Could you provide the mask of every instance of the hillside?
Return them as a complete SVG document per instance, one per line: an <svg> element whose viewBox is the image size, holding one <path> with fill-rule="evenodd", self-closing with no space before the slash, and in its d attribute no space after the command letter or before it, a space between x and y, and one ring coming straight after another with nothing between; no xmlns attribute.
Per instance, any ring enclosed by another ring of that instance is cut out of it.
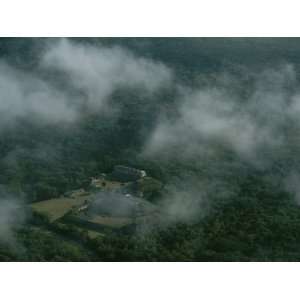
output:
<svg viewBox="0 0 300 300"><path fill-rule="evenodd" d="M17 39L0 38L0 260L23 261L280 261L300 261L300 228L300 161L299 82L300 40L296 38L159 38ZM113 178L116 166L126 166L133 177L129 180L123 177Z"/></svg>

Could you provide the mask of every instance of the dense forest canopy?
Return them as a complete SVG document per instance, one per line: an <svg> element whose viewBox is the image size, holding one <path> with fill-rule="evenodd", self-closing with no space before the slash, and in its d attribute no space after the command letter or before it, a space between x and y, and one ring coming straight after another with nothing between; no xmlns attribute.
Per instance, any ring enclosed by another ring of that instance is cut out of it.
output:
<svg viewBox="0 0 300 300"><path fill-rule="evenodd" d="M1 38L0 44L0 228L1 258L9 260L179 260L300 260L300 231L300 156L300 96L299 85L300 39L283 38L87 38L59 39ZM160 205L162 211L174 217L144 233L133 234L117 233L105 236L103 241L96 245L96 255L66 244L65 251L59 247L61 237L26 228L28 213L16 212L17 206L60 196L67 191L88 185L91 177L111 170L118 164L127 165L147 170L150 175L163 183L164 189L152 200ZM45 246L43 240L49 241L49 250ZM11 244L16 251L9 251Z"/></svg>

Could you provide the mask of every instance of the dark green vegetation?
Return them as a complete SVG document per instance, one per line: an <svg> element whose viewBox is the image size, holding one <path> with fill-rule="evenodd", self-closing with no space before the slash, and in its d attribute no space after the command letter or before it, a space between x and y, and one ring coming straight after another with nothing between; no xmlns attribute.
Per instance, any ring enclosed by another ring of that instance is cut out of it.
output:
<svg viewBox="0 0 300 300"><path fill-rule="evenodd" d="M91 251L79 243L66 239L66 236L60 236L50 231L39 228L30 227L19 231L17 235L18 243L20 244L14 244L13 248L11 247L1 247L1 261L93 261L93 255L89 252Z"/></svg>
<svg viewBox="0 0 300 300"><path fill-rule="evenodd" d="M37 225L29 218L28 222L16 231L14 241L0 247L0 260L67 261L300 261L300 208L296 201L295 191L286 189L285 180L291 173L300 171L299 138L298 124L288 123L285 129L286 143L272 151L262 149L257 164L237 155L233 150L216 141L209 142L209 154L197 150L190 155L183 155L188 144L165 150L154 156L145 156L141 154L158 121L163 118L176 119L180 98L175 87L166 87L158 91L155 95L145 94L134 88L118 88L110 97L111 112L83 111L82 119L71 125L45 124L33 119L19 117L12 125L0 131L0 184L7 193L30 202L34 202L58 197L67 191L88 186L90 178L104 172L109 174L115 165L127 165L146 170L158 183L154 181L143 187L147 199L160 205L163 211L171 207L173 198L184 203L183 207L179 206L180 213L188 208L194 213L166 222L158 222L148 228L135 228L125 231L109 232L102 237L90 239L86 231L80 231L70 225L56 227L43 220ZM176 76L175 81L193 88L199 84L204 87L219 85L219 73L229 72L233 78L241 78L243 85L235 87L244 100L251 93L253 79L243 73L246 67L255 73L264 68L287 62L293 64L298 82L300 55L300 41L296 39L93 39L88 40L74 39L78 43L90 44L119 45L131 49L134 53L162 62L174 69ZM0 39L0 56L15 66L39 74L38 61L39 54L51 40L29 39ZM158 185L161 181L165 187L159 192L152 193L151 185ZM203 150L205 141L200 139L196 143ZM54 77L54 84L61 84L58 78Z"/></svg>

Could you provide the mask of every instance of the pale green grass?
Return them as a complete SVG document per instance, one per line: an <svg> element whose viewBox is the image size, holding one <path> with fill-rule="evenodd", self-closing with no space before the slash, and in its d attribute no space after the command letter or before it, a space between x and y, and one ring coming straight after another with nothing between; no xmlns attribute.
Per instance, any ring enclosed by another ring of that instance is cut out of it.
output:
<svg viewBox="0 0 300 300"><path fill-rule="evenodd" d="M37 212L40 213L44 214L48 216L51 222L55 221L61 218L73 208L79 207L85 203L86 202L84 201L88 199L88 196L80 196L82 197L71 198L63 197L42 201L31 204L32 209Z"/></svg>

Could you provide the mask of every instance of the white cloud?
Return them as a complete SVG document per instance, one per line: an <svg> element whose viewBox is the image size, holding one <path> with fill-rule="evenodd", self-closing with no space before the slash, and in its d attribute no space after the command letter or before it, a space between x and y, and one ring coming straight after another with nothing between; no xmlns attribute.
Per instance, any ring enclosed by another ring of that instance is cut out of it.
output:
<svg viewBox="0 0 300 300"><path fill-rule="evenodd" d="M144 92L154 92L163 87L171 83L172 77L171 71L163 64L139 57L134 56L131 52L122 48L118 47L105 48L100 46L96 47L73 43L65 39L63 39L48 49L43 58L41 64L43 68L59 71L65 74L73 87L82 91L86 94L88 103L93 107L101 107L116 88L123 87L139 87L144 89Z"/></svg>
<svg viewBox="0 0 300 300"><path fill-rule="evenodd" d="M28 73L22 72L11 67L2 61L0 64L0 113L2 126L6 123L14 120L19 117L25 117L32 118L37 117L45 121L57 122L60 121L73 121L76 116L76 112L69 105L70 99L62 92L54 88L48 83Z"/></svg>
<svg viewBox="0 0 300 300"><path fill-rule="evenodd" d="M0 243L10 244L15 241L14 234L14 230L25 221L25 215L24 208L21 207L21 202L16 199L12 197L8 197L0 199Z"/></svg>
<svg viewBox="0 0 300 300"><path fill-rule="evenodd" d="M232 150L238 155L244 158L255 161L257 155L263 149L275 149L285 143L285 136L282 129L293 119L300 127L299 109L300 105L300 96L296 89L295 72L292 66L286 65L277 69L264 71L254 76L252 91L248 97L243 98L235 91L236 81L231 85L227 82L227 86L215 86L191 89L181 88L181 94L179 108L179 118L172 120L165 119L159 122L150 140L145 147L145 154L150 155L171 151L181 146L185 154L192 155L201 151L211 142L220 144Z"/></svg>
<svg viewBox="0 0 300 300"><path fill-rule="evenodd" d="M154 93L159 89L171 83L172 79L172 72L162 64L150 60L135 56L130 52L119 47L107 48L101 46L96 47L73 43L66 39L62 39L51 44L45 51L40 59L40 73L49 74L58 73L64 77L66 84L71 90L61 85L54 85L50 79L44 79L40 76L27 71L21 71L9 65L4 61L0 61L0 114L2 127L20 117L36 118L40 121L56 123L65 122L73 122L80 117L83 105L91 111L103 109L110 95L118 88L139 88L145 92Z"/></svg>

